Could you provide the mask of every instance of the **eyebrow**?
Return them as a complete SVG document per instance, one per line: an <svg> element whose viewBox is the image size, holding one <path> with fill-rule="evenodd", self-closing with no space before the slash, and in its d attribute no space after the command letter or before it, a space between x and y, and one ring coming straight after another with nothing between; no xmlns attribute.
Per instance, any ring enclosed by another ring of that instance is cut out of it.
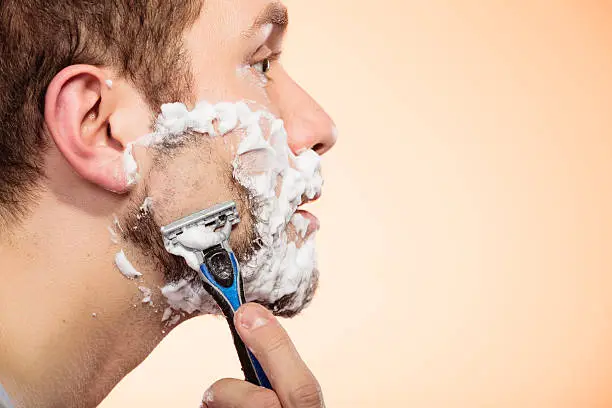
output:
<svg viewBox="0 0 612 408"><path fill-rule="evenodd" d="M256 18L253 24L244 33L245 38L252 37L264 26L271 24L276 26L282 30L285 30L289 23L288 12L286 6L279 2L273 2L268 4Z"/></svg>

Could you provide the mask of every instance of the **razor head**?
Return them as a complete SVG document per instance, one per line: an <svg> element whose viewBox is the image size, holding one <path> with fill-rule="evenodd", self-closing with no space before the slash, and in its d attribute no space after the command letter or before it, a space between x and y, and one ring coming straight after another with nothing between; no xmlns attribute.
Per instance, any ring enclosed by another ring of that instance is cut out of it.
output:
<svg viewBox="0 0 612 408"><path fill-rule="evenodd" d="M229 222L233 225L238 224L240 220L236 204L232 201L228 201L190 215L161 228L161 232L164 240L165 245L171 244L173 245L177 244L177 237L183 233L187 229L200 226L209 228L215 230L224 226Z"/></svg>

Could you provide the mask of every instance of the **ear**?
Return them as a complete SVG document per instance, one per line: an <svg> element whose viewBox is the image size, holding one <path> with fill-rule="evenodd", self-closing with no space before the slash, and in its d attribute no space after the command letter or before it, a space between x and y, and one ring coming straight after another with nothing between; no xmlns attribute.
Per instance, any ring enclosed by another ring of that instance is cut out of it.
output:
<svg viewBox="0 0 612 408"><path fill-rule="evenodd" d="M127 143L121 141L121 138L114 135L110 125L110 119L117 106L117 98L106 81L104 72L99 68L88 65L74 65L66 68L56 75L47 89L45 104L45 120L47 129L59 149L68 162L81 177L103 188L114 192L123 193L129 190L130 185L124 164L124 152L128 147Z"/></svg>

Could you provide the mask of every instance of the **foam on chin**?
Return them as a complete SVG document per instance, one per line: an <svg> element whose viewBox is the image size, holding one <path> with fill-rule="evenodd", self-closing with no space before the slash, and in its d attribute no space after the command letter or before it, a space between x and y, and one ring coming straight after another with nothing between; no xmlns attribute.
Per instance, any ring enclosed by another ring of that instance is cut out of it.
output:
<svg viewBox="0 0 612 408"><path fill-rule="evenodd" d="M275 312L294 312L303 308L308 301L307 295L316 277L316 253L313 233L300 247L288 240L286 228L290 222L299 227L299 233L303 238L307 227L301 215L295 213L304 196L312 199L320 193L323 182L320 172L320 157L315 151L307 150L296 157L289 147L283 121L264 110L252 111L245 102L210 104L204 101L199 103L190 112L184 104L176 103L163 105L153 133L142 138L137 144L146 146L177 141L188 131L205 133L212 137L222 136L234 130L244 130L245 136L239 145L233 163L235 180L249 190L258 203L256 230L261 240L261 248L246 262L241 265L247 300L271 304L288 295L292 295L291 302L283 302L283 309ZM171 308L189 313L216 311L215 307L204 290L185 280L166 285L162 290ZM199 274L199 263L190 249L205 249L220 242L229 231L194 230L192 236L186 237L178 245L166 249L172 254L183 257L191 268Z"/></svg>
<svg viewBox="0 0 612 408"><path fill-rule="evenodd" d="M271 117L265 117L271 121L269 140L265 140L262 135L255 133L243 141L239 148L239 154L234 161L234 177L241 184L249 189L256 197L259 204L257 216L260 221L256 225L257 232L263 242L262 247L242 268L246 291L247 300L256 300L271 304L288 295L293 295L292 302L283 304L283 309L275 312L297 311L302 308L308 300L306 295L316 272L316 256L313 234L299 249L294 242L288 242L286 228L294 217L299 225L302 216L295 213L304 195L311 199L320 193L323 181L320 172L320 158L313 150L308 150L296 157L288 147L287 136L282 120ZM247 152L264 150L267 156L272 149L272 162L268 169L252 174L248 166L242 159ZM277 196L277 187L281 188Z"/></svg>

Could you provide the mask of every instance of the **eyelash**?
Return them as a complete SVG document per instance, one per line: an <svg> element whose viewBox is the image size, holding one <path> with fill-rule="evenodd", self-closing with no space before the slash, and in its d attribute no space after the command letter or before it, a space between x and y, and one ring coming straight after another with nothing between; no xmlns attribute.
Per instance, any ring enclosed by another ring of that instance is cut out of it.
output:
<svg viewBox="0 0 612 408"><path fill-rule="evenodd" d="M270 80L271 79L268 74L269 73L273 63L279 60L281 54L280 52L274 53L259 61L250 66L261 75L265 76L266 80ZM261 64L261 69L256 68Z"/></svg>

